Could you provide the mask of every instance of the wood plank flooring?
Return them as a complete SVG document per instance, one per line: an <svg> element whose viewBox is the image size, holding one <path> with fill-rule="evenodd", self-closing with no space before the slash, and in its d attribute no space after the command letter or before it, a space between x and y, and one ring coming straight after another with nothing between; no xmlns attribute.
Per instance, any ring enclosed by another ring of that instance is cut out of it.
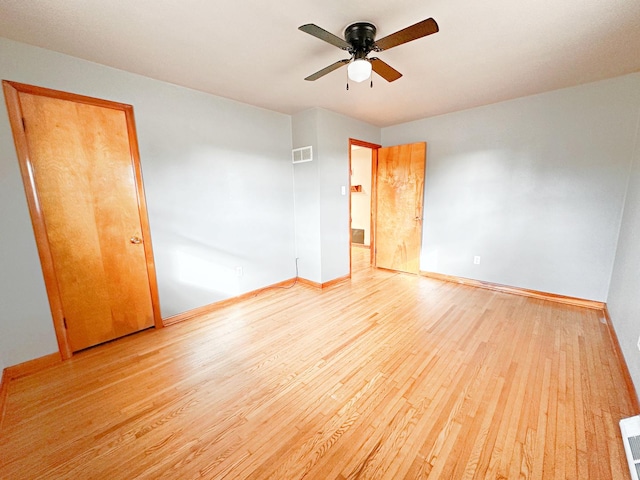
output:
<svg viewBox="0 0 640 480"><path fill-rule="evenodd" d="M66 362L9 383L4 423L0 434L0 479L172 478L249 479L611 479L629 478L618 427L618 419L635 414L601 312L366 267L367 249L354 249L354 279L322 291L304 286L266 291L254 298L203 317L158 330L150 330L82 352Z"/></svg>

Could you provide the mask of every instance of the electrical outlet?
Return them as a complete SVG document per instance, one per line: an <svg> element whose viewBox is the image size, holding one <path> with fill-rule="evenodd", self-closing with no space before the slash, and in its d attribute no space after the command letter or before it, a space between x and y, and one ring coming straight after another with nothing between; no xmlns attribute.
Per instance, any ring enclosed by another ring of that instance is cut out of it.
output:
<svg viewBox="0 0 640 480"><path fill-rule="evenodd" d="M475 265L479 265L480 263L481 257L479 256L474 256L473 262Z"/></svg>
<svg viewBox="0 0 640 480"><path fill-rule="evenodd" d="M640 350L640 337L639 337L637 345L639 350Z"/></svg>
<svg viewBox="0 0 640 480"><path fill-rule="evenodd" d="M238 277L242 277L243 275L243 267L241 266L237 266L236 269L236 276Z"/></svg>

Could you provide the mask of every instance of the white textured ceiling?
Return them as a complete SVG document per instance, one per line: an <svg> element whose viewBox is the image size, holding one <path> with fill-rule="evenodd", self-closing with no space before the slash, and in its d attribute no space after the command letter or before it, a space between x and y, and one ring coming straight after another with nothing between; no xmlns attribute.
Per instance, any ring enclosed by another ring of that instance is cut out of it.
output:
<svg viewBox="0 0 640 480"><path fill-rule="evenodd" d="M222 1L218 0L0 0L0 35L9 38L124 70L288 114L318 106L378 125L384 126L640 71L640 0L484 0L409 0L392 2L388 0L281 0L274 2L259 0ZM391 84L374 75L374 89L370 89L368 83L354 84L346 91L346 67L313 82L302 80L308 75L346 56L342 51L296 29L304 23L314 23L341 37L345 26L356 21L370 21L378 27L377 39L431 16L440 25L440 32L376 55L405 75Z"/></svg>

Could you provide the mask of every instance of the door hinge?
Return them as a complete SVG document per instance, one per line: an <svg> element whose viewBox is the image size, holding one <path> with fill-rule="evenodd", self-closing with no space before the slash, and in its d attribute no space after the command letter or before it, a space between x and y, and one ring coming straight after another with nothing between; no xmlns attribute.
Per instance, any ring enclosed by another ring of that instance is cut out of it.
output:
<svg viewBox="0 0 640 480"><path fill-rule="evenodd" d="M23 130L26 130L26 122L24 117L22 118Z"/></svg>
<svg viewBox="0 0 640 480"><path fill-rule="evenodd" d="M63 317L63 322L65 330L66 329L68 329L66 317Z"/></svg>

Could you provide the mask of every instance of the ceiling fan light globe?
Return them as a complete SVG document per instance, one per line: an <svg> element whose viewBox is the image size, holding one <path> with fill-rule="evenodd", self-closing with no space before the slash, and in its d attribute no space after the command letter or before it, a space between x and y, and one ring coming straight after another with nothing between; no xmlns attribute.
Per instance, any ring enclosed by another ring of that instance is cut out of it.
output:
<svg viewBox="0 0 640 480"><path fill-rule="evenodd" d="M356 59L349 63L347 68L348 72L348 78L353 81L358 83L367 80L371 75L372 69L372 65L368 60L364 59Z"/></svg>

